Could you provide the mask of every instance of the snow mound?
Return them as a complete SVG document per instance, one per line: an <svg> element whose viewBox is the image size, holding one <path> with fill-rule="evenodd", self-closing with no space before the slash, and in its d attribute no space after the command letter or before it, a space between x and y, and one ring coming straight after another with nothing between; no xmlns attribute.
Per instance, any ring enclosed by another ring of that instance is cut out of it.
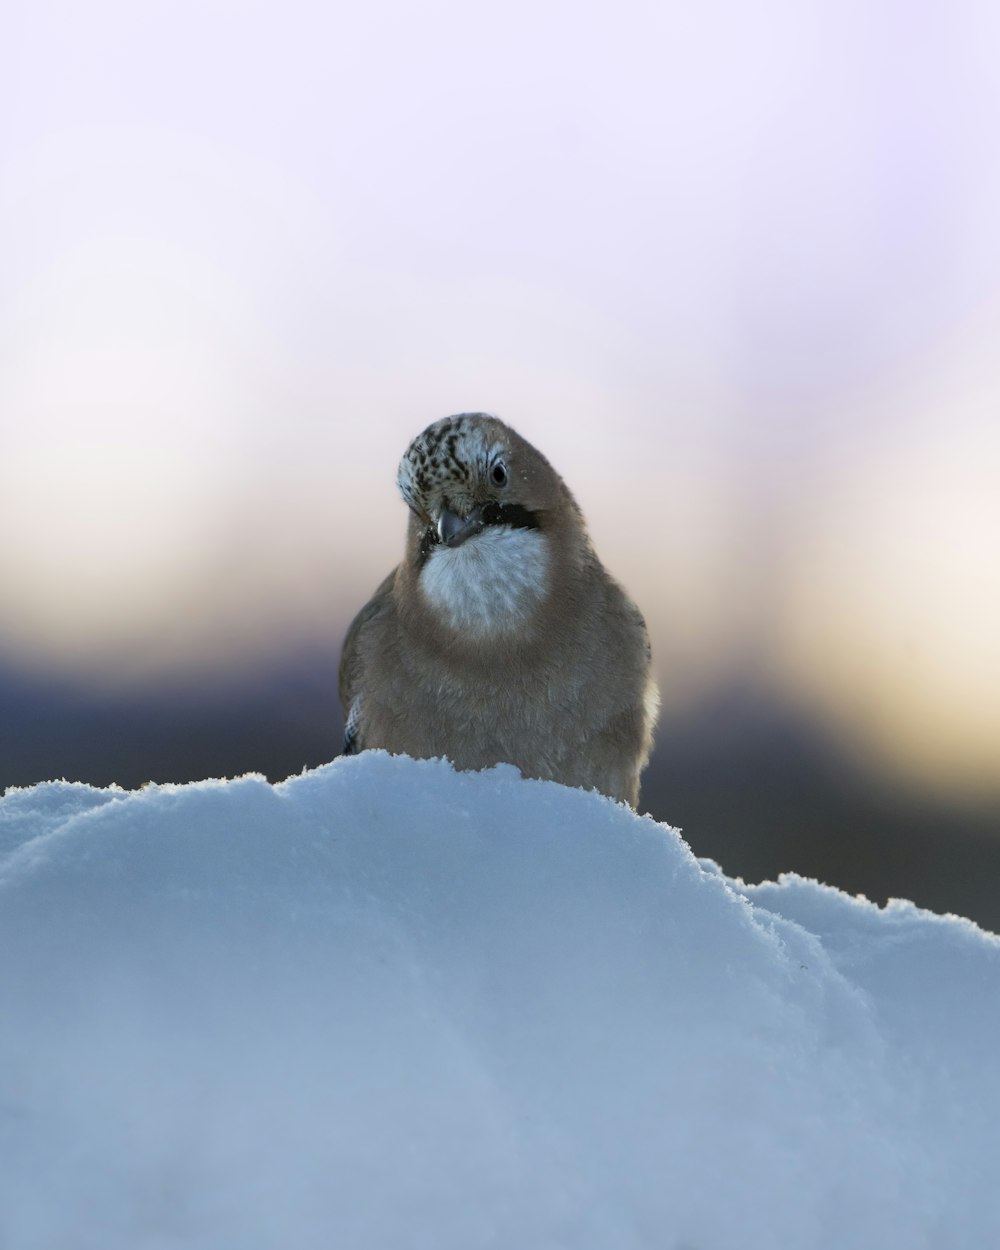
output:
<svg viewBox="0 0 1000 1250"><path fill-rule="evenodd" d="M597 795L521 779L511 767L460 775L446 764L365 753L270 787L261 777L123 792L54 782L0 799L0 1246L61 1250L331 1250L632 1250L968 1248L1000 1244L1000 1201L995 1180L1000 1114L1000 941L968 922L895 904L884 910L797 877L748 888L694 857L676 832Z"/></svg>

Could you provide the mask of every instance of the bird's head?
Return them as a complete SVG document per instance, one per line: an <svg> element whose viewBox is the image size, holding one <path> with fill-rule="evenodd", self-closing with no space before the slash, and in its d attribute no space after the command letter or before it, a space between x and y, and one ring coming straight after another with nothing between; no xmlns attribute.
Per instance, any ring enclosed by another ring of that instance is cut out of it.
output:
<svg viewBox="0 0 1000 1250"><path fill-rule="evenodd" d="M424 546L439 544L453 549L491 528L541 529L568 493L553 469L539 452L497 418L483 414L461 414L435 422L413 440L400 462L397 479L400 490L423 532Z"/></svg>
<svg viewBox="0 0 1000 1250"><path fill-rule="evenodd" d="M579 510L561 478L542 455L502 421L484 414L461 414L433 423L410 444L398 468L398 486L411 511L407 559L400 567L403 586L417 585L419 594L407 603L422 603L464 638L481 639L485 636L527 636L540 608L555 593L560 573L588 543Z"/></svg>

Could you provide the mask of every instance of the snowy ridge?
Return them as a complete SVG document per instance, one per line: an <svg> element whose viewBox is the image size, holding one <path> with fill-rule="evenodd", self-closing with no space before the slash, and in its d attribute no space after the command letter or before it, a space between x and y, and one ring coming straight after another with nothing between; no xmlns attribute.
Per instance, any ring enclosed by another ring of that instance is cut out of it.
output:
<svg viewBox="0 0 1000 1250"><path fill-rule="evenodd" d="M368 752L273 786L256 777L128 792L57 783L7 793L0 809L0 1246L38 1250L248 1250L292 1246L299 1250L548 1250L825 1250L983 1247L1000 1243L1000 1205L994 1181L1000 1108L1000 941L968 922L899 904L883 910L797 877L748 888L693 857L679 835L599 796L520 778L512 768L456 775L447 764Z"/></svg>

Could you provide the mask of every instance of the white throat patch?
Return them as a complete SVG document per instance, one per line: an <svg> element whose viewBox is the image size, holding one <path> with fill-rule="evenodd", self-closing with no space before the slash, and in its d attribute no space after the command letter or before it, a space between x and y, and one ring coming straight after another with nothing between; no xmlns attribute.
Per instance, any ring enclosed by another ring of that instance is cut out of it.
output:
<svg viewBox="0 0 1000 1250"><path fill-rule="evenodd" d="M420 586L429 602L455 629L477 634L494 634L515 631L546 592L549 555L547 538L537 530L496 526L488 527L456 548L433 546L420 575Z"/></svg>

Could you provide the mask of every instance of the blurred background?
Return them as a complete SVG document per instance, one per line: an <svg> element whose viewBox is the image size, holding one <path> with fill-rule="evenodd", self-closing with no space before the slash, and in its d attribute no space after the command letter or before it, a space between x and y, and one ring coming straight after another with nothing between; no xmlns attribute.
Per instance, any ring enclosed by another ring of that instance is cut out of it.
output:
<svg viewBox="0 0 1000 1250"><path fill-rule="evenodd" d="M393 480L406 443L431 420L459 410L492 410L551 458L583 504L599 553L646 613L663 692L663 716L642 806L683 830L694 851L751 880L793 869L879 900L894 894L1000 926L1000 9L990 0L905 4L844 0L599 4L374 0L355 4L7 0L0 28L0 787L56 777L125 785L261 771L276 780L339 752L336 664L346 624L400 555L406 515Z"/></svg>

